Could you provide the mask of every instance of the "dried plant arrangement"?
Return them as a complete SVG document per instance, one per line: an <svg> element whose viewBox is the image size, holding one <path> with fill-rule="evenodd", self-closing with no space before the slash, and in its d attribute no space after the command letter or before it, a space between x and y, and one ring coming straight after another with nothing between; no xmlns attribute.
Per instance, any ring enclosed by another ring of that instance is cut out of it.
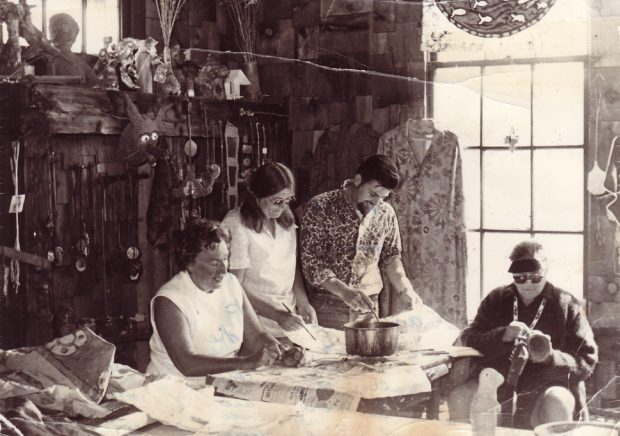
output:
<svg viewBox="0 0 620 436"><path fill-rule="evenodd" d="M182 7L185 3L186 0L155 0L155 3L161 27L164 44L164 61L167 65L171 63L170 50L170 40L174 24Z"/></svg>
<svg viewBox="0 0 620 436"><path fill-rule="evenodd" d="M233 25L236 42L244 58L245 62L251 62L255 60L254 56L256 48L258 11L260 6L261 0L224 0L225 6Z"/></svg>

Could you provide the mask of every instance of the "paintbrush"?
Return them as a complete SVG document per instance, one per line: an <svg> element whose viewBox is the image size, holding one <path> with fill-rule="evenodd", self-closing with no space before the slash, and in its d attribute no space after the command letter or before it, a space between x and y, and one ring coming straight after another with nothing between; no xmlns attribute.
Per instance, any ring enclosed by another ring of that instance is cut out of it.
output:
<svg viewBox="0 0 620 436"><path fill-rule="evenodd" d="M302 326L311 337L316 341L317 341L316 337L307 329L305 325L302 325ZM293 314L292 310L283 302L282 303L282 304L285 308L290 314Z"/></svg>

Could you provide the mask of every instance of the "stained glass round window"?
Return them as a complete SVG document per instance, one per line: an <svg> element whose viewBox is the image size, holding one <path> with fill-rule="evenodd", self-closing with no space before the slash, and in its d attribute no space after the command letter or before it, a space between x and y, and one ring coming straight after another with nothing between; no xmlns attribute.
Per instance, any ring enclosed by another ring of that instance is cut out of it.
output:
<svg viewBox="0 0 620 436"><path fill-rule="evenodd" d="M449 1L441 0L436 0L435 4L448 19L459 28L471 34L482 37L500 37L509 36L523 30L539 21L548 11L552 7L556 0L453 0Z"/></svg>

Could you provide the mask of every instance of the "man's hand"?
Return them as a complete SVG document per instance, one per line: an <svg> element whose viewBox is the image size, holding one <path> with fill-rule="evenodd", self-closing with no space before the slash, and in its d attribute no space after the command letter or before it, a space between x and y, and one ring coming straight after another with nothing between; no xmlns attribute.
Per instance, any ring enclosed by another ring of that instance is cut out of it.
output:
<svg viewBox="0 0 620 436"><path fill-rule="evenodd" d="M303 304L298 304L297 307L298 314L302 317L305 323L317 324L318 322L316 312L313 306L308 303Z"/></svg>
<svg viewBox="0 0 620 436"><path fill-rule="evenodd" d="M405 293L407 295L411 298L411 306L413 307L420 304L423 304L422 298L419 295L413 288L413 287L409 281L410 280L406 280L405 282L405 286L403 288L401 292Z"/></svg>
<svg viewBox="0 0 620 436"><path fill-rule="evenodd" d="M286 331L293 331L303 327L304 323L305 325L303 318L299 315L283 311L278 311L278 315L276 320L280 326Z"/></svg>
<svg viewBox="0 0 620 436"><path fill-rule="evenodd" d="M352 310L362 312L370 312L373 307L373 303L371 299L365 294L361 291L348 287L341 290L340 295L345 304L347 304Z"/></svg>
<svg viewBox="0 0 620 436"><path fill-rule="evenodd" d="M512 342L517 339L525 339L530 334L530 330L527 325L522 322L516 321L512 321L506 328L503 336L501 341L508 342Z"/></svg>

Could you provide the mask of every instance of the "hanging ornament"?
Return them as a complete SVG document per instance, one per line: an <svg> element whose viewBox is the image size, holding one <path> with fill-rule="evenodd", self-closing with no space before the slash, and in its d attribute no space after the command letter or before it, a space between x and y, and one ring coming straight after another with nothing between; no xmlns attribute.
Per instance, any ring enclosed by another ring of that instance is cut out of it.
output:
<svg viewBox="0 0 620 436"><path fill-rule="evenodd" d="M435 1L436 5L447 18L457 27L473 35L484 37L503 37L515 34L538 22L549 10L556 0L454 0L449 2L441 1Z"/></svg>

